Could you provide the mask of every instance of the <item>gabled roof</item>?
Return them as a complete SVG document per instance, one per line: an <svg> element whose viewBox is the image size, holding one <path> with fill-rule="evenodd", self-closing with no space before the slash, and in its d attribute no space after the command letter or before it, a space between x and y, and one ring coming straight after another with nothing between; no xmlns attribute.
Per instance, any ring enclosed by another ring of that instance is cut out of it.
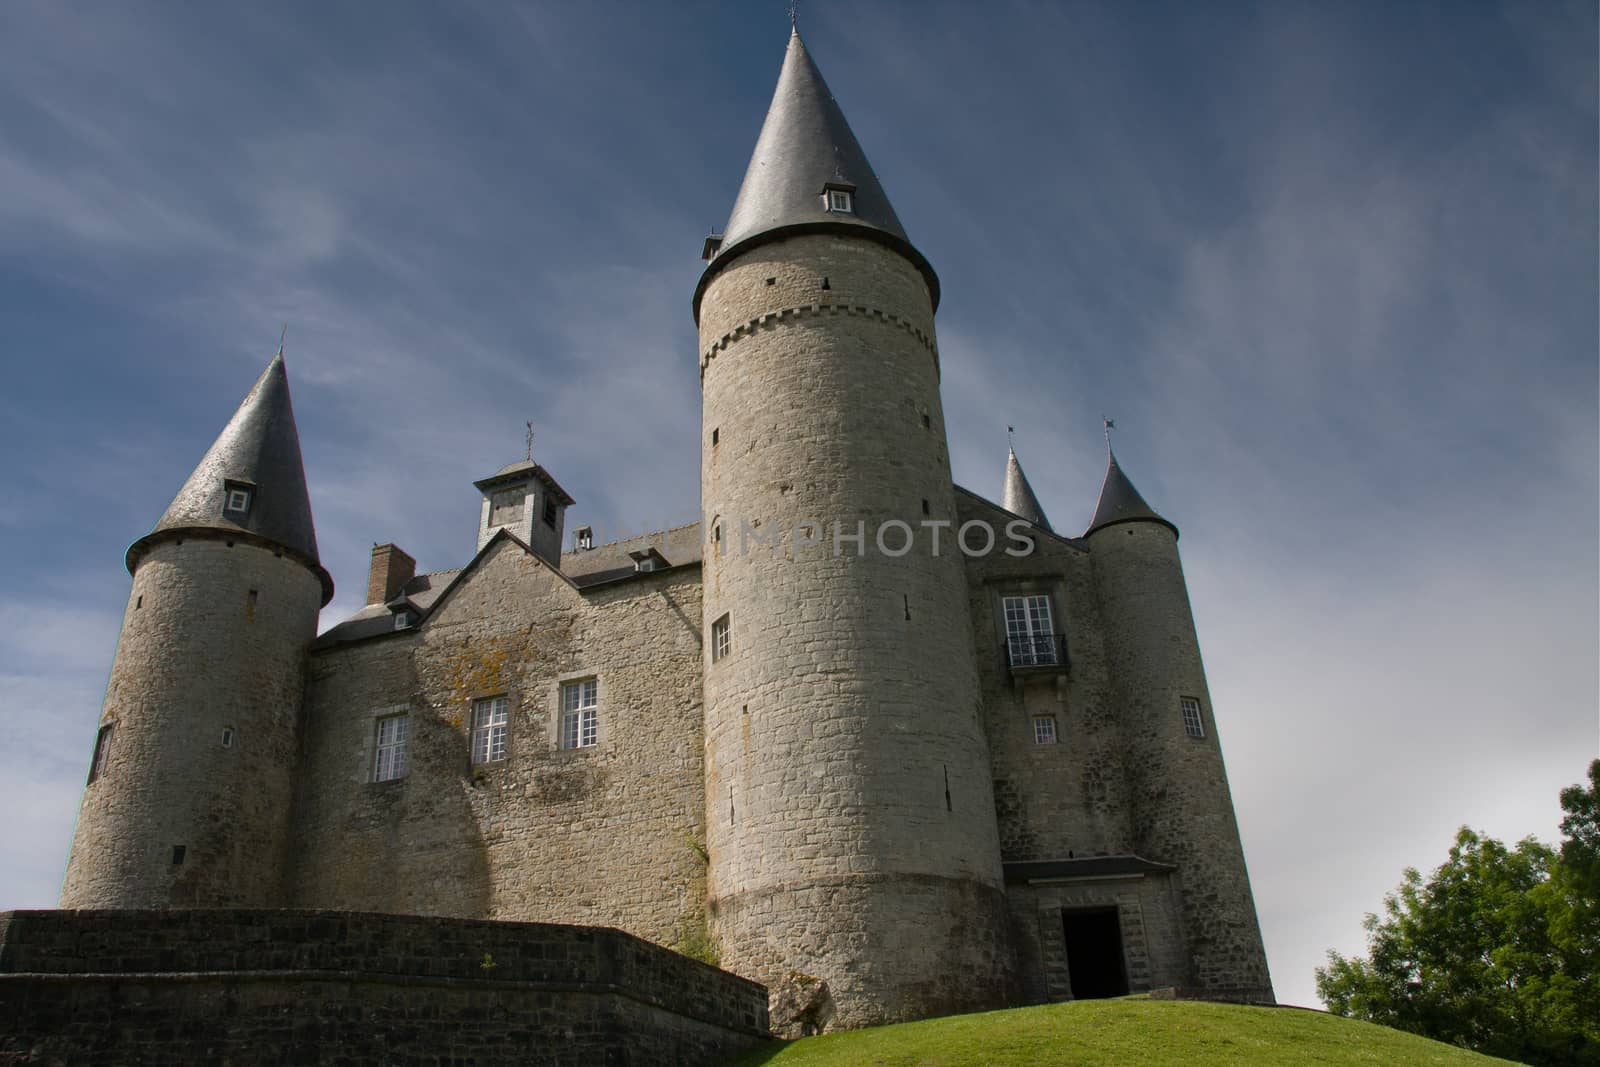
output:
<svg viewBox="0 0 1600 1067"><path fill-rule="evenodd" d="M1108 526L1135 521L1148 521L1167 526L1176 536L1179 532L1175 525L1161 516L1150 507L1121 469L1113 452L1108 447L1108 467L1093 518L1084 537Z"/></svg>
<svg viewBox="0 0 1600 1067"><path fill-rule="evenodd" d="M1013 449L1009 449L1001 500L1001 505L1007 510L1028 520L1036 526L1048 531L1052 529L1035 494L1024 473Z"/></svg>
<svg viewBox="0 0 1600 1067"><path fill-rule="evenodd" d="M321 566L282 350L277 352L150 533L130 547L126 558L130 573L148 546L180 531L210 530L241 535L282 549L311 566L324 586L324 605L332 599L332 580ZM223 510L230 482L249 491L249 508L242 513Z"/></svg>
<svg viewBox="0 0 1600 1067"><path fill-rule="evenodd" d="M693 297L696 320L701 296L710 279L742 250L792 234L823 231L850 232L889 245L910 259L927 281L935 308L939 300L939 282L930 264L911 243L873 169L797 31L791 34L775 92L720 244L713 238L706 250L716 249ZM824 205L824 187L831 184L851 190L854 210L850 213L829 212Z"/></svg>

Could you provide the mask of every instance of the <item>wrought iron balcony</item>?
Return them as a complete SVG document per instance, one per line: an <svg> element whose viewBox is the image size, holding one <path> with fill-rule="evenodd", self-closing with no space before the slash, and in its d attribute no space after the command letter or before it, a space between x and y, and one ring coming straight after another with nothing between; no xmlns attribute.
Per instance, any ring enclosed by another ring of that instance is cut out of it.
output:
<svg viewBox="0 0 1600 1067"><path fill-rule="evenodd" d="M1024 635L1012 635L1007 638L1007 665L1013 669L1044 668L1063 668L1067 664L1064 634L1037 633Z"/></svg>

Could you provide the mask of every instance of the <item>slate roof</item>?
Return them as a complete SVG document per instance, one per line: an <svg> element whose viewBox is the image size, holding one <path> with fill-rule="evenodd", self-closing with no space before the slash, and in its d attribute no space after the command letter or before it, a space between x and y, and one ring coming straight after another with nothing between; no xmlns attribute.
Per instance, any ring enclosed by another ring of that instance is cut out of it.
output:
<svg viewBox="0 0 1600 1067"><path fill-rule="evenodd" d="M1013 449L1008 454L1001 501L1001 506L1008 511L1027 519L1036 526L1047 531L1053 531L1034 492L1023 471Z"/></svg>
<svg viewBox="0 0 1600 1067"><path fill-rule="evenodd" d="M333 585L320 561L282 351L275 355L152 530L128 549L127 564L132 573L144 551L152 544L180 531L211 530L246 535L286 550L313 568L323 585L323 604L332 599ZM251 491L250 508L243 514L223 511L228 482L239 483Z"/></svg>
<svg viewBox="0 0 1600 1067"><path fill-rule="evenodd" d="M474 482L474 486L480 490L485 491L500 485L521 482L526 476L531 476L539 480L551 490L564 505L571 506L576 502L553 477L545 468L530 460L520 460L507 465L489 477Z"/></svg>
<svg viewBox="0 0 1600 1067"><path fill-rule="evenodd" d="M847 231L887 244L911 259L927 280L935 308L939 299L939 282L930 264L912 245L865 154L798 33L791 35L777 85L745 176L719 245L697 288L693 302L697 321L701 295L714 274L739 252L774 239L805 232ZM830 212L824 207L824 184L839 183L853 187L853 213Z"/></svg>
<svg viewBox="0 0 1600 1067"><path fill-rule="evenodd" d="M1109 526L1132 521L1151 521L1167 526L1177 536L1178 528L1150 507L1121 469L1113 452L1108 449L1108 466L1094 515L1084 536Z"/></svg>

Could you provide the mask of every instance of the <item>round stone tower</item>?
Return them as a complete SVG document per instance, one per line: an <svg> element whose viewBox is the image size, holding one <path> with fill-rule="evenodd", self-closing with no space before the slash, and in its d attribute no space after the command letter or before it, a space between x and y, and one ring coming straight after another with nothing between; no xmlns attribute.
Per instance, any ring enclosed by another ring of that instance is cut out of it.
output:
<svg viewBox="0 0 1600 1067"><path fill-rule="evenodd" d="M854 1026L998 1006L1006 1000L1009 963L990 766L980 718L972 632L940 399L934 323L938 279L911 243L799 36L793 35L774 98L725 233L707 241L710 262L695 293L703 392L702 500L708 538L704 568L705 700L709 914L724 966L774 986L775 1025L800 1030Z"/></svg>
<svg viewBox="0 0 1600 1067"><path fill-rule="evenodd" d="M1108 452L1108 468L1095 516L1087 531L1111 676L1123 721L1136 853L1145 858L1176 865L1179 904L1193 992L1208 997L1272 1003L1272 989L1177 545L1178 529L1150 508Z"/></svg>
<svg viewBox="0 0 1600 1067"><path fill-rule="evenodd" d="M187 906L268 906L285 904L288 833L306 650L321 606L332 597L332 581L319 562L282 352L269 365L152 532L129 548L127 562L133 580L60 900L64 908L141 908Z"/></svg>

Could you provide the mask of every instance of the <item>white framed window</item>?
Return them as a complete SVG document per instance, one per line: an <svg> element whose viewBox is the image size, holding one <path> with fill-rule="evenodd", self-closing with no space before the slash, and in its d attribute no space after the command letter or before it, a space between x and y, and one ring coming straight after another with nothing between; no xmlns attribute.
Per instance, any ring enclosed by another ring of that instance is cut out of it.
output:
<svg viewBox="0 0 1600 1067"><path fill-rule="evenodd" d="M730 619L727 613L712 623L712 661L716 662L726 658L731 652L731 642Z"/></svg>
<svg viewBox="0 0 1600 1067"><path fill-rule="evenodd" d="M91 783L104 776L107 770L109 755L114 728L114 724L109 723L100 727L97 736L88 781Z"/></svg>
<svg viewBox="0 0 1600 1067"><path fill-rule="evenodd" d="M476 700L473 705L472 724L472 763L481 764L501 760L506 757L508 728L508 699L504 696Z"/></svg>
<svg viewBox="0 0 1600 1067"><path fill-rule="evenodd" d="M1059 664L1059 643L1053 631L1053 622L1049 596L1040 594L1003 597L1002 603L1006 627L1008 659L1012 667L1049 666Z"/></svg>
<svg viewBox="0 0 1600 1067"><path fill-rule="evenodd" d="M842 213L853 213L853 196L850 191L841 189L829 189L826 194L827 210L831 212Z"/></svg>
<svg viewBox="0 0 1600 1067"><path fill-rule="evenodd" d="M408 772L409 716L405 714L383 716L376 720L376 737L373 781L380 782L403 778Z"/></svg>
<svg viewBox="0 0 1600 1067"><path fill-rule="evenodd" d="M1054 716L1046 715L1033 717L1033 727L1034 743L1040 745L1051 745L1056 744L1058 739L1056 721Z"/></svg>
<svg viewBox="0 0 1600 1067"><path fill-rule="evenodd" d="M573 749L593 746L598 742L598 685L596 679L590 679L563 683L561 690L562 698L562 713L559 742L559 746L564 749Z"/></svg>
<svg viewBox="0 0 1600 1067"><path fill-rule="evenodd" d="M1185 731L1189 737L1201 738L1205 737L1200 701L1194 697L1180 697L1180 703Z"/></svg>
<svg viewBox="0 0 1600 1067"><path fill-rule="evenodd" d="M395 613L393 621L393 630L405 630L410 624L410 616L409 612L403 610Z"/></svg>

